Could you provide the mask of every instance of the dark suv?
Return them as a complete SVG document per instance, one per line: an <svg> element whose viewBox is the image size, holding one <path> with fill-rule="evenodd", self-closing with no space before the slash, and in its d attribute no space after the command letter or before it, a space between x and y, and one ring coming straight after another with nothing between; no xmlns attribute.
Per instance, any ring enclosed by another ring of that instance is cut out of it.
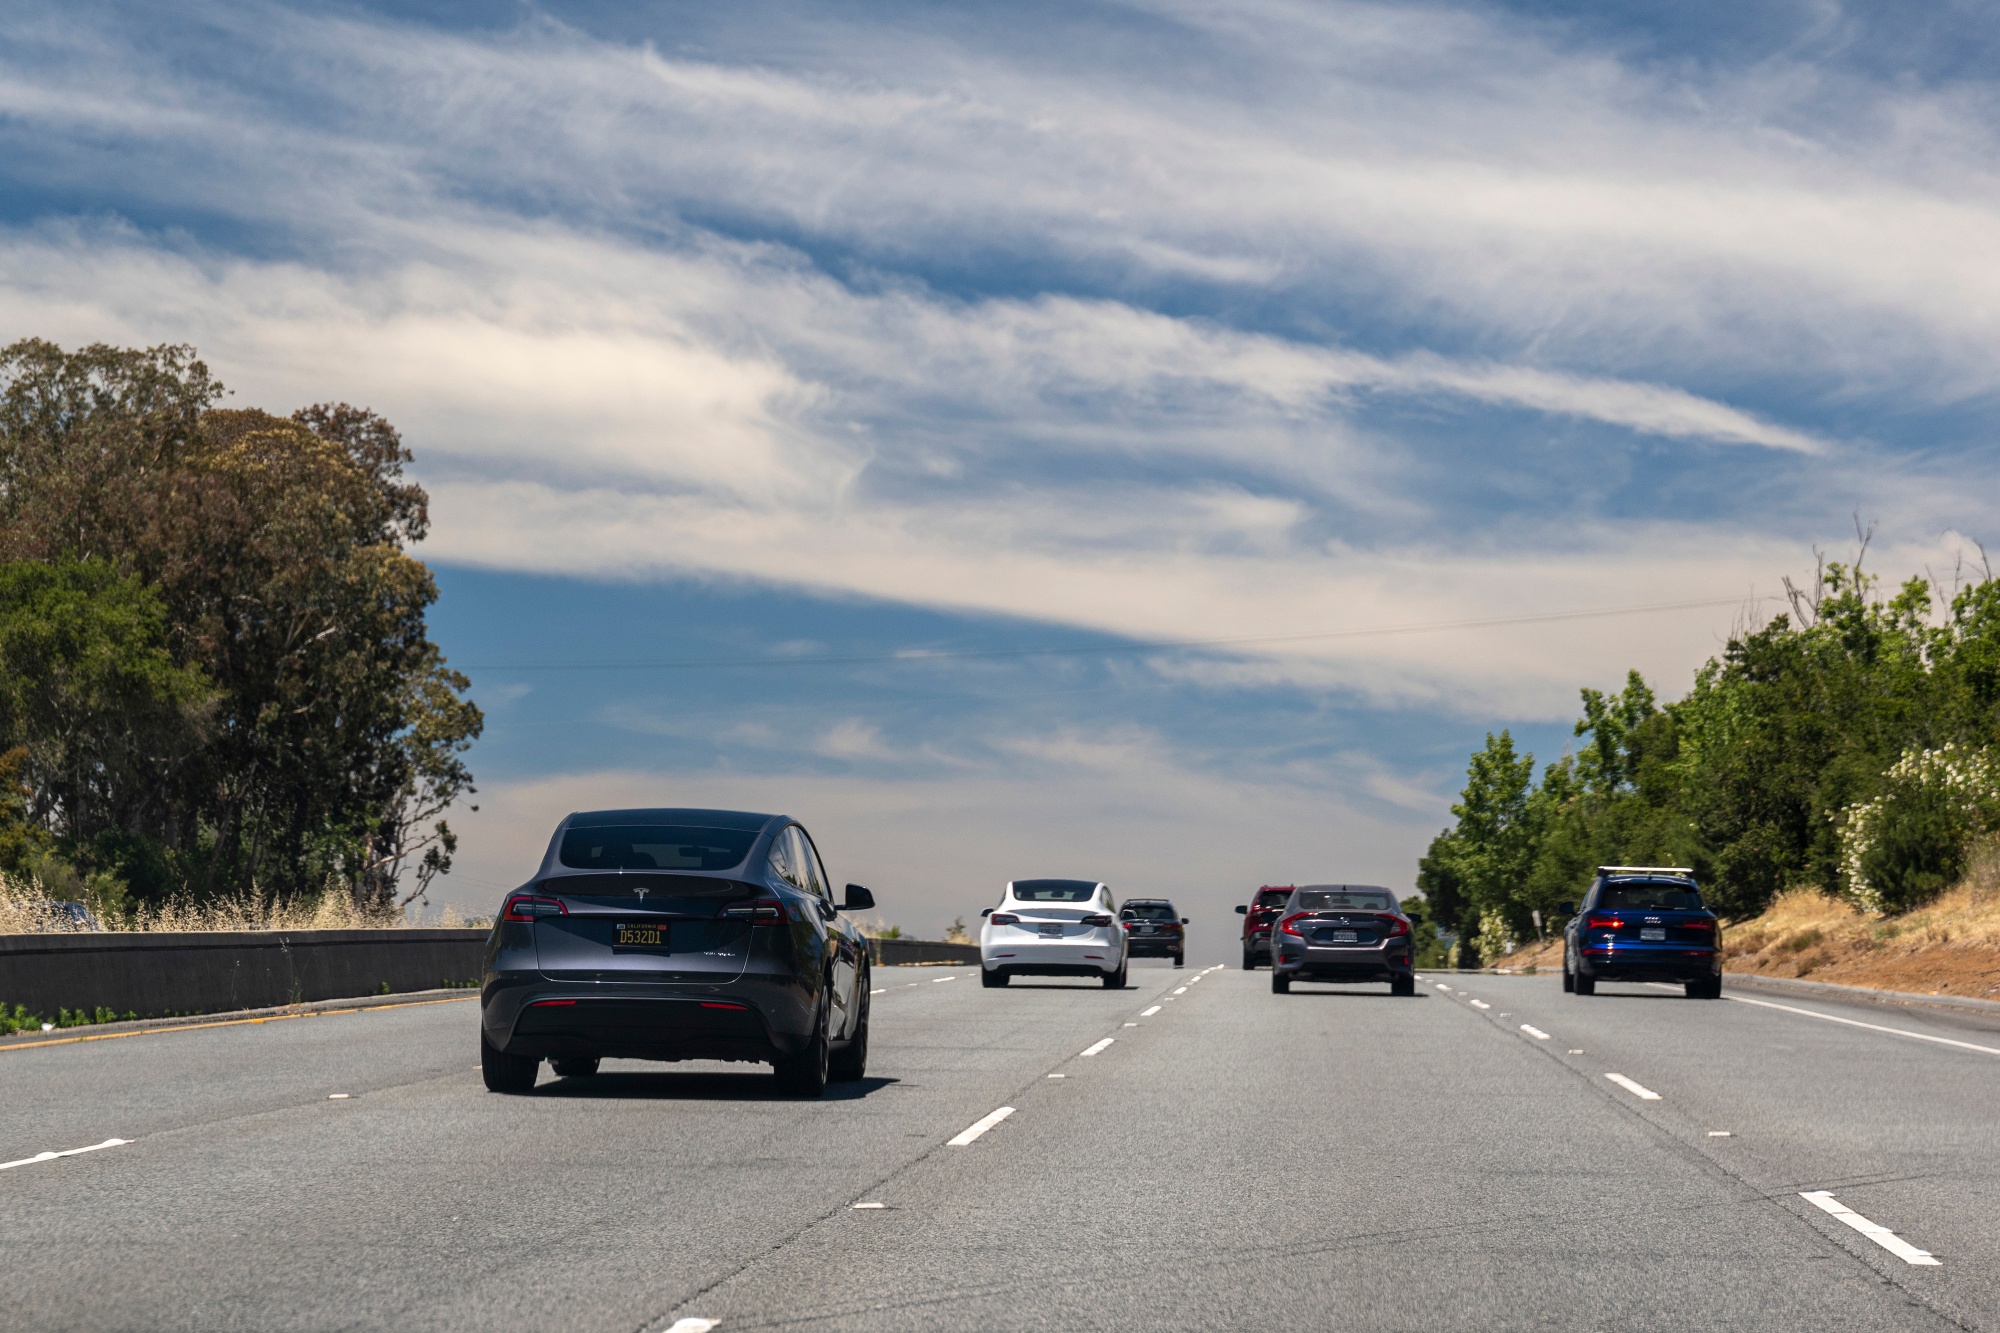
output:
<svg viewBox="0 0 2000 1333"><path fill-rule="evenodd" d="M1120 910L1120 920L1127 937L1127 957L1170 956L1177 968L1184 964L1186 918L1178 916L1171 901L1162 899L1128 899Z"/></svg>
<svg viewBox="0 0 2000 1333"><path fill-rule="evenodd" d="M1688 998L1715 999L1721 996L1720 921L1703 903L1691 871L1684 867L1601 867L1579 911L1573 903L1558 904L1558 911L1575 913L1565 928L1563 988L1583 996L1593 995L1598 980L1683 983Z"/></svg>
<svg viewBox="0 0 2000 1333"><path fill-rule="evenodd" d="M535 878L507 897L488 940L482 995L481 1067L489 1090L529 1092L545 1057L562 1078L593 1075L603 1059L768 1061L784 1091L816 1098L828 1081L862 1078L868 1045L869 956L863 936L841 913L874 907L869 891L851 883L837 906L814 844L802 826L783 816L700 809L637 809L574 813L560 822Z"/></svg>
<svg viewBox="0 0 2000 1333"><path fill-rule="evenodd" d="M1294 890L1295 885L1275 886L1265 885L1257 890L1250 903L1236 907L1237 913L1245 916L1242 939L1243 959L1242 966L1245 971L1253 970L1261 963L1268 963L1271 957L1270 944L1272 924L1281 912Z"/></svg>

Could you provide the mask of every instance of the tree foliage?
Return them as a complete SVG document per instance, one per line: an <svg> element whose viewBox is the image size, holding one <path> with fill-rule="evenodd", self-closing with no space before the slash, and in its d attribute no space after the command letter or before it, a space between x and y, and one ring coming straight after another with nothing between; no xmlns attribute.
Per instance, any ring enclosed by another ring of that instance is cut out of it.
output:
<svg viewBox="0 0 2000 1333"><path fill-rule="evenodd" d="M1810 594L1794 591L1791 611L1735 638L1699 672L1688 696L1662 706L1636 671L1617 694L1584 688L1575 749L1535 774L1533 756L1516 754L1504 730L1472 756L1454 824L1432 842L1417 875L1441 925L1466 937L1527 939L1535 910L1549 918L1559 900L1576 899L1598 864L1673 864L1693 866L1717 908L1734 915L1754 914L1785 888L1810 885L1842 892L1875 909L1904 910L1950 884L1962 863L1967 840L2000 826L1994 745L2000 742L2000 582L1989 575L1945 591L1927 578L1912 578L1886 599L1856 562L1822 564Z"/></svg>
<svg viewBox="0 0 2000 1333"><path fill-rule="evenodd" d="M483 722L427 633L424 614L437 595L430 571L404 551L427 530L426 495L402 476L410 455L386 420L347 405L314 406L287 416L217 406L224 392L188 347L63 349L35 339L0 350L0 555L14 570L101 570L107 616L142 591L158 610L149 639L127 637L127 668L158 662L203 683L199 744L174 746L157 736L146 763L173 767L144 800L124 777L103 776L118 792L107 820L41 786L39 760L28 763L38 825L77 857L111 864L141 897L257 888L274 895L316 891L332 878L371 911L393 906L406 867L418 892L448 867L454 839L442 813L473 788L463 756ZM36 748L25 732L9 731L0 741ZM105 728L141 726L137 711Z"/></svg>

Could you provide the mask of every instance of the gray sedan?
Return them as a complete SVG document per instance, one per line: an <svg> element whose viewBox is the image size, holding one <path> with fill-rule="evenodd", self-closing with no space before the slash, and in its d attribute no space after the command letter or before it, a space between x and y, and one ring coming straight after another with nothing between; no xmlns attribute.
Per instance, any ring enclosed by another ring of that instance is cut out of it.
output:
<svg viewBox="0 0 2000 1333"><path fill-rule="evenodd" d="M1342 983L1388 981L1393 995L1414 996L1411 925L1391 890L1377 886L1319 884L1297 887L1272 928L1272 989L1275 994L1287 994L1294 979Z"/></svg>

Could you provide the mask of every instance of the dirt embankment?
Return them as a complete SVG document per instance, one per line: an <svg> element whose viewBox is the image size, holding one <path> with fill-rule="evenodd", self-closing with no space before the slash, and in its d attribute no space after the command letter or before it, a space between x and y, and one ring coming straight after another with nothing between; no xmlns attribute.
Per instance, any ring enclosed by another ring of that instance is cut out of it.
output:
<svg viewBox="0 0 2000 1333"><path fill-rule="evenodd" d="M1969 880L1927 906L1897 917L1875 917L1815 890L1796 890L1779 896L1764 914L1724 925L1723 944L1727 972L1816 980L1888 990L2000 999L2000 866L1981 865ZM1495 965L1512 970L1560 971L1562 964L1561 942L1557 939L1514 952Z"/></svg>

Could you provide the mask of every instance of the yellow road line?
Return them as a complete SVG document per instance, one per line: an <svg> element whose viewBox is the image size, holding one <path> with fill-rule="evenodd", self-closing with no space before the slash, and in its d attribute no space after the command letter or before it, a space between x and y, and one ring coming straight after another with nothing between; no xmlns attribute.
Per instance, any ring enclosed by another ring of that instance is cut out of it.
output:
<svg viewBox="0 0 2000 1333"><path fill-rule="evenodd" d="M169 1026L129 1031L56 1038L0 1046L0 1052L60 1045L246 1025L288 1020L468 1001L480 998L476 993L442 999L363 1006L306 1013L273 1015L254 1018Z"/></svg>

